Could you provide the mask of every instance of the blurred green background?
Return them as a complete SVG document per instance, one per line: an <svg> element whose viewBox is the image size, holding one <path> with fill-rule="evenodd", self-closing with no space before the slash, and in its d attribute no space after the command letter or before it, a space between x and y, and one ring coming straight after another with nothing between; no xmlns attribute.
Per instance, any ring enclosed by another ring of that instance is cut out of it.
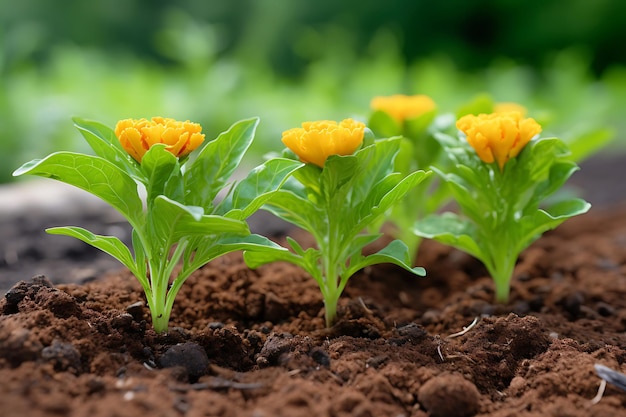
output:
<svg viewBox="0 0 626 417"><path fill-rule="evenodd" d="M453 112L485 93L497 101L517 101L531 110L529 115L549 122L544 132L562 137L596 137L615 133L615 144L624 146L626 91L625 2L621 0L478 0L406 1L184 0L169 2L162 0L0 0L0 182L11 181L10 173L25 161L59 150L89 151L70 122L73 116L95 119L113 127L118 119L159 115L201 122L209 140L241 118L262 117L250 164L257 164L263 152L282 149L280 133L308 119L367 118L371 97L398 93L431 95L442 112Z"/></svg>

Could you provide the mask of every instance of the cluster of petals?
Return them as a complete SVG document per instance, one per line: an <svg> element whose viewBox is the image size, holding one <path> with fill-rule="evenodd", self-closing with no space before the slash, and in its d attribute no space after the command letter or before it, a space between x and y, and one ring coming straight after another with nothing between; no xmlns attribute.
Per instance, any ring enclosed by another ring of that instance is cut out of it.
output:
<svg viewBox="0 0 626 417"><path fill-rule="evenodd" d="M424 95L410 95L395 94L397 95L373 97L370 104L372 110L378 111L382 111L388 114L399 123L418 117L435 109L437 104L428 96Z"/></svg>
<svg viewBox="0 0 626 417"><path fill-rule="evenodd" d="M466 115L459 119L456 124L457 128L466 134L468 143L472 146L483 162L490 163L496 161L501 171L509 159L516 157L528 142L534 137L541 132L541 127L533 118L523 118L519 112L512 112L472 115Z"/></svg>
<svg viewBox="0 0 626 417"><path fill-rule="evenodd" d="M137 162L141 162L143 157L150 147L156 144L165 144L167 151L178 157L182 157L187 155L199 146L204 140L205 135L201 133L202 128L199 124L188 121L181 122L170 118L154 117L151 120L143 119L125 119L118 122L115 129L115 133L119 140L121 145Z"/></svg>
<svg viewBox="0 0 626 417"><path fill-rule="evenodd" d="M302 162L311 163L323 168L327 158L332 155L349 155L354 153L361 145L363 141L365 128L365 124L351 119L345 119L340 122L326 120L302 123L302 127L290 129L282 133L282 142L299 157Z"/></svg>

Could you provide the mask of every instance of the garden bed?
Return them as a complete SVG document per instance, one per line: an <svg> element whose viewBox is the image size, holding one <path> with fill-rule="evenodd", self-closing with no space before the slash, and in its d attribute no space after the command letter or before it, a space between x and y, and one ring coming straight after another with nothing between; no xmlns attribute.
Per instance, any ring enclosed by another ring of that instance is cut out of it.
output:
<svg viewBox="0 0 626 417"><path fill-rule="evenodd" d="M73 222L57 213L57 218L20 216L4 219L14 234L4 242L21 242L25 247L4 245L3 275L26 280L12 287L0 301L0 408L3 416L245 416L592 416L625 415L626 394L610 385L598 404L591 404L600 383L592 365L599 363L623 372L626 359L626 211L623 179L616 174L624 160L591 160L589 174L572 178L595 206L588 214L570 220L544 236L523 253L518 264L509 305L493 305L493 284L480 263L467 255L431 241L424 242L417 264L426 268L428 276L420 279L390 265L373 266L352 277L339 303L338 322L332 329L324 329L322 298L315 282L292 264L275 263L253 271L246 267L239 253L221 257L194 274L183 287L174 306L168 335L153 333L141 288L130 274L78 241L55 236L41 237L43 228ZM127 232L108 211L74 221L114 228L121 237ZM68 256L81 274L62 269ZM285 225L274 223L275 238L280 239ZM29 255L36 266L24 270ZM28 233L17 227L20 222L30 225ZM463 334L456 335L475 320L476 324ZM256 224L268 226L265 217ZM9 277L1 282L9 288Z"/></svg>

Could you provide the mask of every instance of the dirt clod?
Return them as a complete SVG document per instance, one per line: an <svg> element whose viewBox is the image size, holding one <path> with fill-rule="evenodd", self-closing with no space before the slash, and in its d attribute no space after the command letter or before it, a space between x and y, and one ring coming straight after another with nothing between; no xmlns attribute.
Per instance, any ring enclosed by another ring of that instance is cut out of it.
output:
<svg viewBox="0 0 626 417"><path fill-rule="evenodd" d="M472 417L479 411L479 405L480 393L474 384L459 375L453 374L443 374L429 380L419 389L418 396L418 400L429 413L431 417Z"/></svg>
<svg viewBox="0 0 626 417"><path fill-rule="evenodd" d="M185 342L187 343L178 344L168 348L162 356L158 360L159 365L164 368L180 367L184 369L188 375L190 381L195 381L201 376L206 374L209 364L209 360L207 355L203 348L197 344L192 342Z"/></svg>

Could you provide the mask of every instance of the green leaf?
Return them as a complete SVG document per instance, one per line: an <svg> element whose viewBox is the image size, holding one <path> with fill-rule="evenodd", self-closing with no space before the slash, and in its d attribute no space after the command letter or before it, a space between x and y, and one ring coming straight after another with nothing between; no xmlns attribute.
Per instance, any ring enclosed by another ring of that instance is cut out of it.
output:
<svg viewBox="0 0 626 417"><path fill-rule="evenodd" d="M376 184L384 178L394 170L394 161L395 157L399 151L401 140L400 136L395 138L378 140L373 144L358 151L353 155L357 157L358 165L352 173L353 176L350 182L350 195L349 200L352 206L364 201L367 197L372 184ZM335 196L335 198L343 198L343 196Z"/></svg>
<svg viewBox="0 0 626 417"><path fill-rule="evenodd" d="M231 175L239 165L245 153L253 141L256 128L259 122L258 117L237 122L226 131L220 134L217 139L208 143L202 150L185 173L186 194L185 203L206 208L212 207L213 202L218 193L223 189Z"/></svg>
<svg viewBox="0 0 626 417"><path fill-rule="evenodd" d="M225 254L239 250L242 250L252 254L277 253L289 253L289 251L265 237L257 234L249 234L244 236L229 234L222 234L212 237L207 237L201 244L191 245L197 247L193 253L189 253L185 261L186 266L190 271L199 268L214 259Z"/></svg>
<svg viewBox="0 0 626 417"><path fill-rule="evenodd" d="M139 165L121 146L113 130L107 126L98 122L85 120L80 118L73 118L76 127L97 155L113 163L132 177L138 179L142 179L140 172Z"/></svg>
<svg viewBox="0 0 626 417"><path fill-rule="evenodd" d="M394 136L398 136L402 135L402 126L393 118L387 113L378 109L372 113L367 125L373 132L377 138L388 138Z"/></svg>
<svg viewBox="0 0 626 417"><path fill-rule="evenodd" d="M399 147L399 151L395 159L394 164L394 170L404 175L407 175L417 169L417 165L414 156L414 146L413 142L403 136Z"/></svg>
<svg viewBox="0 0 626 417"><path fill-rule="evenodd" d="M182 201L184 197L184 185L182 179L181 168L177 157L167 150L165 144L156 144L149 149L142 158L141 168L145 176L145 185L147 193L147 200L150 204L158 195L164 195L176 201Z"/></svg>
<svg viewBox="0 0 626 417"><path fill-rule="evenodd" d="M445 174L444 178L449 188L450 193L452 194L467 216L475 221L475 222L480 223L484 217L485 212L481 204L482 202L480 197L474 195L474 193L466 186L466 182L457 175L452 173L450 174ZM440 171L433 168L436 172L440 173Z"/></svg>
<svg viewBox="0 0 626 417"><path fill-rule="evenodd" d="M163 242L169 242L164 245L164 249L168 251L170 245L188 236L205 235L210 235L222 233L249 234L249 230L247 225L244 221L215 215L203 215L204 210L200 207L194 206L186 206L165 196L161 195L154 200L154 205L149 217L149 222L152 233Z"/></svg>
<svg viewBox="0 0 626 417"><path fill-rule="evenodd" d="M34 160L25 164L12 174L16 176L27 174L55 179L82 189L100 198L121 212L134 228L143 224L143 211L142 202L138 194L136 182L124 171L112 163L100 157L68 152L56 152L41 160Z"/></svg>
<svg viewBox="0 0 626 417"><path fill-rule="evenodd" d="M279 189L294 171L303 166L301 162L283 158L273 158L252 170L244 180L238 182L216 209L217 214L229 212L234 209L241 211L241 219L245 219L255 212L272 197L275 191Z"/></svg>
<svg viewBox="0 0 626 417"><path fill-rule="evenodd" d="M346 156L332 155L327 160L320 176L320 183L321 193L325 201L328 202L337 197L339 190L345 186L349 187L355 177L355 174L358 170L358 160L356 156L350 155Z"/></svg>
<svg viewBox="0 0 626 417"><path fill-rule="evenodd" d="M349 251L340 259L348 259L354 256L360 256L362 250L368 245L374 242L378 239L384 235L381 233L375 233L373 234L360 234L355 237L346 248Z"/></svg>
<svg viewBox="0 0 626 417"><path fill-rule="evenodd" d="M571 139L565 140L571 152L569 159L573 161L581 161L606 146L614 138L615 134L612 129L604 128L600 128L582 134Z"/></svg>
<svg viewBox="0 0 626 417"><path fill-rule="evenodd" d="M592 207L589 203L581 199L573 199L560 202L544 210L537 210L533 215L525 216L520 220L519 225L522 237L519 242L518 245L520 251L524 249L531 243L547 231L555 228L570 217L586 213Z"/></svg>
<svg viewBox="0 0 626 417"><path fill-rule="evenodd" d="M493 99L488 93L483 93L476 96L469 102L461 106L456 113L457 119L463 116L468 114L472 114L477 115L483 113L493 113L494 103Z"/></svg>
<svg viewBox="0 0 626 417"><path fill-rule="evenodd" d="M280 261L288 262L305 269L308 273L308 266L305 258L307 253L314 253L310 249L305 252L305 256L298 255L289 251L284 248L280 249L277 248L273 249L269 248L262 251L244 251L243 255L245 263L249 268L254 269L267 264Z"/></svg>
<svg viewBox="0 0 626 417"><path fill-rule="evenodd" d="M297 255L304 256L305 252L305 251L299 243L289 236L287 236L286 239L287 242Z"/></svg>
<svg viewBox="0 0 626 417"><path fill-rule="evenodd" d="M519 166L527 167L528 171L524 173L525 177L524 182L531 180L537 182L545 180L549 175L550 169L553 163L558 159L569 155L570 152L566 144L557 138L539 138L541 139L531 140L517 157Z"/></svg>
<svg viewBox="0 0 626 417"><path fill-rule="evenodd" d="M419 221L415 225L413 229L416 234L422 237L435 240L466 252L475 257L481 260L485 259L485 255L479 244L478 232L475 225L453 213L447 212L440 215L430 215Z"/></svg>
<svg viewBox="0 0 626 417"><path fill-rule="evenodd" d="M325 222L325 214L320 208L308 199L282 188L272 195L271 199L263 208L280 218L317 236L324 235L327 231L327 226Z"/></svg>
<svg viewBox="0 0 626 417"><path fill-rule="evenodd" d="M378 212L383 212L387 210L404 198L404 196L412 190L419 184L431 175L433 171L423 171L416 171L406 176L390 190L385 193L379 201L375 201L375 205L372 207Z"/></svg>
<svg viewBox="0 0 626 417"><path fill-rule="evenodd" d="M305 195L301 193L305 193L308 199L321 204L321 185L320 185L322 169L313 164L305 164L293 173L293 176L298 184L293 184L293 182L289 182L282 188L287 188L299 195Z"/></svg>
<svg viewBox="0 0 626 417"><path fill-rule="evenodd" d="M430 111L422 114L420 116L411 118L406 120L405 124L406 128L405 136L413 139L418 142L418 148L423 149L419 143L421 140L426 138L428 129L434 120L438 110L434 109Z"/></svg>
<svg viewBox="0 0 626 417"><path fill-rule="evenodd" d="M539 185L535 191L537 203L554 193L562 187L571 176L575 172L579 170L579 167L573 161L567 160L558 161L553 164L550 170L548 179Z"/></svg>
<svg viewBox="0 0 626 417"><path fill-rule="evenodd" d="M107 236L97 235L83 228L70 226L65 227L46 228L46 232L52 235L62 235L72 237L80 240L112 256L134 273L137 273L137 267L130 251L121 240L113 236ZM137 279L141 279L140 275Z"/></svg>
<svg viewBox="0 0 626 417"><path fill-rule="evenodd" d="M351 276L358 271L368 266L384 263L389 263L394 264L418 276L426 276L426 271L421 267L412 267L408 247L401 240L394 240L384 248L378 252L360 259L349 267L342 275Z"/></svg>

